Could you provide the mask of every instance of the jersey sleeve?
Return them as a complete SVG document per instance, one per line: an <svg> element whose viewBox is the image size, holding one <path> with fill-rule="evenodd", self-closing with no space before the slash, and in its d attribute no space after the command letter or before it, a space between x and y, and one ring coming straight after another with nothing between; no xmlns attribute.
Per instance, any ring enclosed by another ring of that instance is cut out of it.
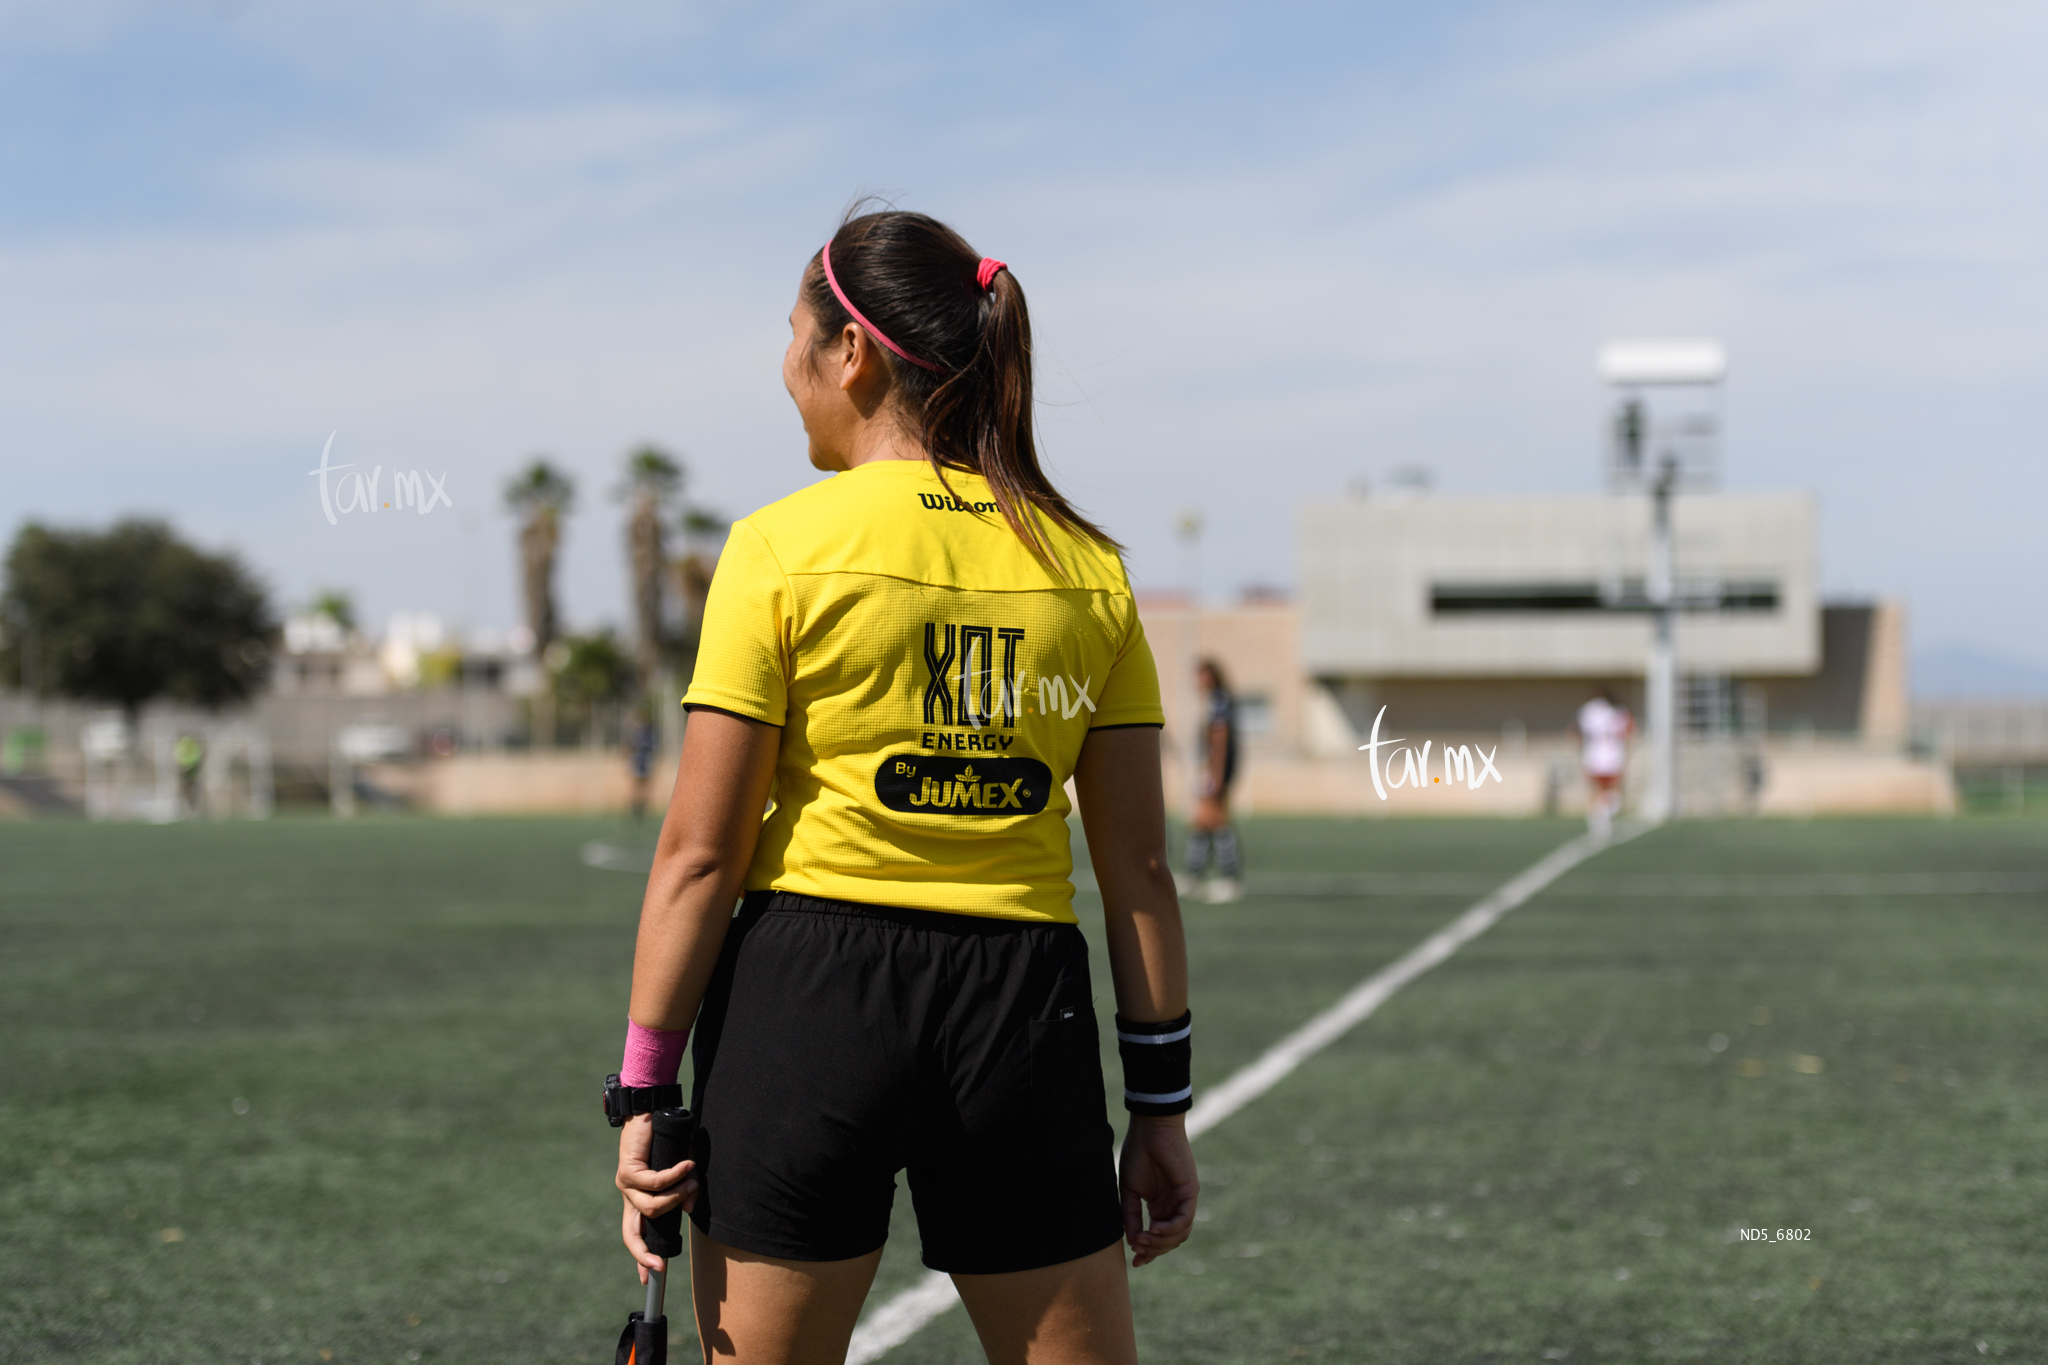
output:
<svg viewBox="0 0 2048 1365"><path fill-rule="evenodd" d="M1164 718L1156 666L1134 602L1126 596L1121 602L1128 613L1128 624L1100 701L1091 721L1091 729L1140 725L1164 726Z"/></svg>
<svg viewBox="0 0 2048 1365"><path fill-rule="evenodd" d="M719 559L707 596L695 670L682 705L712 707L777 726L786 722L794 600L782 568L760 531L744 520L735 526Z"/></svg>

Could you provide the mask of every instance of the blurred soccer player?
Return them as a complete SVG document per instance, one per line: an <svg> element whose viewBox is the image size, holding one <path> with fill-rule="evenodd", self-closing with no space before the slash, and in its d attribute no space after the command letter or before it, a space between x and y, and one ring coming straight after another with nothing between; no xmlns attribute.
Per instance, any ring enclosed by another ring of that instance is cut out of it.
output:
<svg viewBox="0 0 2048 1365"><path fill-rule="evenodd" d="M182 806L181 815L197 816L201 809L200 777L205 754L204 747L198 736L189 732L178 734L173 746L173 758L177 771Z"/></svg>
<svg viewBox="0 0 2048 1365"><path fill-rule="evenodd" d="M687 1208L694 1305L707 1360L831 1362L842 1359L879 1264L898 1173L907 1171L926 1266L951 1273L990 1359L1049 1365L1129 1365L1137 1360L1123 1243L1143 1266L1189 1236L1199 1190L1183 1117L1192 1102L1185 944L1165 851L1158 682L1117 547L1056 492L1034 453L1030 330L1023 292L1007 269L928 216L891 211L850 218L803 272L782 373L810 441L811 464L834 475L737 523L710 586L680 768L645 899L634 966L627 1057L606 1106L623 1124L616 1183L625 1196L622 1237L644 1271L666 1268L641 1237L641 1217ZM1129 1121L1120 1167L1113 1161L1086 944L1074 913L1065 783L1072 777L1100 889ZM649 1170L651 1111L673 1103L683 1037L693 1022L698 1165Z"/></svg>
<svg viewBox="0 0 2048 1365"><path fill-rule="evenodd" d="M1589 831L1603 836L1610 832L1621 801L1620 783L1626 766L1627 742L1635 727L1630 713L1616 702L1611 692L1604 688L1579 708L1574 728L1581 742L1581 762L1591 787L1587 815Z"/></svg>
<svg viewBox="0 0 2048 1365"><path fill-rule="evenodd" d="M658 733L650 717L643 711L637 714L628 738L628 755L630 778L630 802L632 819L636 825L643 820L648 802L650 777L658 744Z"/></svg>
<svg viewBox="0 0 2048 1365"><path fill-rule="evenodd" d="M1216 876L1202 888L1205 898L1214 904L1234 901L1242 896L1240 848L1228 811L1230 788L1236 774L1239 748L1235 701L1218 662L1206 658L1198 665L1197 676L1203 722L1196 799L1187 851L1187 876L1190 886L1199 886L1208 874L1213 852Z"/></svg>

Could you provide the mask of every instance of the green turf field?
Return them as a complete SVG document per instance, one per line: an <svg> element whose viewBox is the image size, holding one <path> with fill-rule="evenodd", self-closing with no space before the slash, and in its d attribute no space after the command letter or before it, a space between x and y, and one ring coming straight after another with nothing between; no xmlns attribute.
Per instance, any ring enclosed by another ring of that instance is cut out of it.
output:
<svg viewBox="0 0 2048 1365"><path fill-rule="evenodd" d="M2048 823L1990 820L1676 825L1600 855L1518 911L1198 1144L1208 1190L1196 1241L1134 1279L1142 1340L1152 1361L1914 1361L2048 1357ZM604 822L320 821L173 828L0 825L0 1361L603 1361L638 1288L617 1242L611 1134L596 1111L595 1078L616 1066L639 880L581 864L578 846L618 831ZM1286 875L1285 894L1188 909L1195 972L1198 1082L1217 1080L1575 831L1564 823L1267 821L1246 828L1252 874ZM887 1357L905 1363L980 1359L957 1310ZM919 1276L906 1198L877 1298ZM1740 1227L1810 1230L1811 1241L1740 1241Z"/></svg>

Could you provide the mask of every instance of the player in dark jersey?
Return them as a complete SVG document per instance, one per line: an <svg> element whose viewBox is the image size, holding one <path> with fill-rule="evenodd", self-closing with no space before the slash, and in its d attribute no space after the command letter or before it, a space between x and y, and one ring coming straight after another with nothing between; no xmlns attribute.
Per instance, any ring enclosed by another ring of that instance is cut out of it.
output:
<svg viewBox="0 0 2048 1365"><path fill-rule="evenodd" d="M637 715L628 736L628 756L630 780L630 804L632 821L637 825L644 819L649 797L649 783L659 743L659 734L644 707Z"/></svg>
<svg viewBox="0 0 2048 1365"><path fill-rule="evenodd" d="M1240 849L1228 810L1230 787L1236 775L1239 759L1239 740L1235 701L1219 664L1213 659L1204 659L1197 668L1202 720L1197 798L1187 850L1187 877L1197 885L1207 876L1213 851L1216 876L1201 888L1206 899L1215 904L1234 901L1242 896Z"/></svg>

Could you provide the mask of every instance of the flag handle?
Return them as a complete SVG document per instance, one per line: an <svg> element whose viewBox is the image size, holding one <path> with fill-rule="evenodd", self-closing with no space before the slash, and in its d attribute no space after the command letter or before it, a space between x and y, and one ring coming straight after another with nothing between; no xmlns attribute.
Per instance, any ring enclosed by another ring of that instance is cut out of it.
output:
<svg viewBox="0 0 2048 1365"><path fill-rule="evenodd" d="M619 1343L618 1365L666 1365L667 1327L664 1311L666 1271L648 1270L644 1311L632 1315ZM654 1112L649 1162L651 1169L664 1170L692 1157L697 1135L696 1117L686 1108L670 1108ZM683 1252L682 1211L679 1207L657 1218L642 1217L641 1232L649 1251L671 1260Z"/></svg>

